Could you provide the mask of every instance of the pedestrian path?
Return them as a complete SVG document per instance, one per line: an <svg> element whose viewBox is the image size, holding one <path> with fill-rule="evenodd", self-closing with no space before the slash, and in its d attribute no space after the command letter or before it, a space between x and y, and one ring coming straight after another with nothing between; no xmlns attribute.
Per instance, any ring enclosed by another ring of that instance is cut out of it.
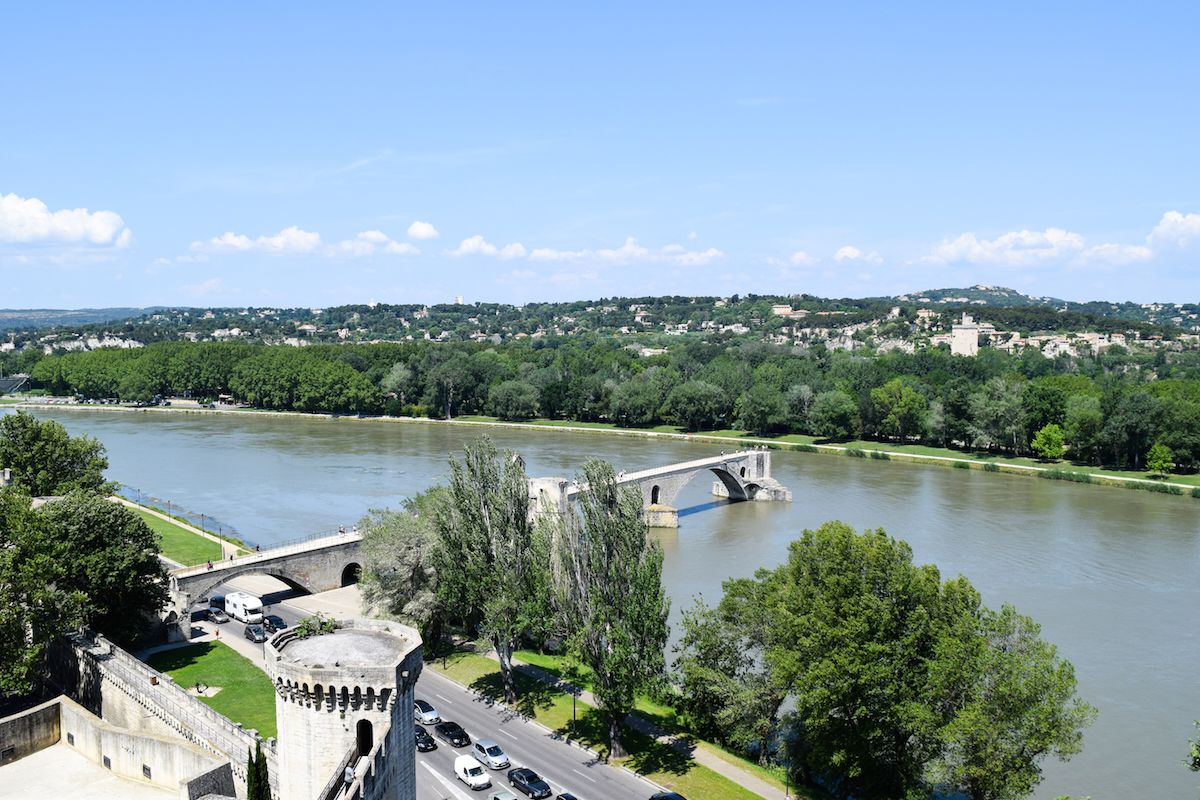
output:
<svg viewBox="0 0 1200 800"><path fill-rule="evenodd" d="M787 800L787 795L755 774L705 749L670 733L632 712L625 720L626 725L662 743L691 758L696 762L767 800ZM523 673L535 679L553 686L566 694L575 693L580 701L594 708L599 706L590 691L574 686L545 669L525 663L514 657L513 666ZM493 651L487 655L494 660L499 660Z"/></svg>

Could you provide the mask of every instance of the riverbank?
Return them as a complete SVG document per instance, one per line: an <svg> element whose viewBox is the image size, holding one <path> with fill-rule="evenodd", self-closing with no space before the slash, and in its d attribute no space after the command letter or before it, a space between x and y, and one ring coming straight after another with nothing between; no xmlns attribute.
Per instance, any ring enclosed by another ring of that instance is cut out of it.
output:
<svg viewBox="0 0 1200 800"><path fill-rule="evenodd" d="M160 538L161 556L181 566L194 566L210 561L218 561L247 552L245 548L235 543L189 524L156 508L136 503L114 494L110 499L135 511Z"/></svg>
<svg viewBox="0 0 1200 800"><path fill-rule="evenodd" d="M1146 473L1111 470L1066 462L1045 463L1026 458L983 453L970 453L922 445L890 444L862 440L834 443L801 434L788 434L774 437L752 436L743 431L727 430L686 433L672 425L645 429L618 427L611 423L584 423L555 420L537 420L514 422L479 416L460 417L448 420L414 417L359 416L227 407L205 408L195 405L178 405L140 408L117 405L93 405L23 401L8 406L52 411L65 410L101 411L119 413L157 413L289 417L371 423L458 425L539 431L552 430L561 432L669 439L690 442L708 442L910 463L993 472L1191 497L1200 499L1200 475L1171 475L1165 478L1146 477Z"/></svg>

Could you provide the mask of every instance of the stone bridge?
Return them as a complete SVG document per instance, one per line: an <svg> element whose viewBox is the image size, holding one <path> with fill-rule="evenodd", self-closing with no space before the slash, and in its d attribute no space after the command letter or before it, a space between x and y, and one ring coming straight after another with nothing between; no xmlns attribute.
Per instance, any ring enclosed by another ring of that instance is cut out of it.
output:
<svg viewBox="0 0 1200 800"><path fill-rule="evenodd" d="M172 570L170 574L171 603L164 612L169 638L176 641L190 639L190 613L192 604L207 596L217 586L243 575L270 575L296 589L312 593L343 587L357 582L362 568L361 533L353 532L321 537L216 562L209 569L208 564Z"/></svg>
<svg viewBox="0 0 1200 800"><path fill-rule="evenodd" d="M637 487L642 494L649 524L654 527L678 527L678 510L674 506L675 499L684 486L702 472L711 472L717 477L712 486L712 493L719 497L726 497L733 501L791 501L791 492L771 477L771 454L769 450L752 449L633 472L620 472L617 478L618 485ZM577 483L561 478L550 477L530 479L531 506L537 514L551 511L564 513L582 490Z"/></svg>

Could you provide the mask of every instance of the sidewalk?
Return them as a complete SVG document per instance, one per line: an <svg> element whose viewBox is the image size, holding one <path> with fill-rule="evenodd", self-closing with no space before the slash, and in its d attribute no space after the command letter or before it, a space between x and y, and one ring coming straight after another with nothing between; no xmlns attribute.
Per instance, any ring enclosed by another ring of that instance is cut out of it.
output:
<svg viewBox="0 0 1200 800"><path fill-rule="evenodd" d="M785 793L749 771L714 754L705 748L673 736L635 713L631 713L625 720L626 725L690 757L698 763L767 800L786 800ZM569 695L575 690L580 701L594 708L599 707L591 691L580 689L539 667L527 664L514 657L513 662L514 668L535 679L550 685ZM489 652L488 657L498 661L495 652Z"/></svg>

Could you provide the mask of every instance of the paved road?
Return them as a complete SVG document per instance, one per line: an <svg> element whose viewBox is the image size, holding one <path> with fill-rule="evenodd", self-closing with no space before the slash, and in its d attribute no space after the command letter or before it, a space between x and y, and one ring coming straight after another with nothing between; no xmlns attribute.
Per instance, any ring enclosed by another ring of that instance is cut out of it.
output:
<svg viewBox="0 0 1200 800"><path fill-rule="evenodd" d="M595 762L591 753L555 739L548 730L517 715L492 707L476 695L427 667L418 681L416 696L435 705L444 719L460 723L473 739L489 738L499 743L515 765L532 767L551 785L555 793L570 792L581 800L645 800L659 788L625 770ZM491 771L493 786L489 790L472 791L454 777L453 758L466 752L466 748L456 749L438 739L438 749L427 753L417 753L417 800L483 800L495 790L508 789L507 770ZM221 626L221 638L262 665L262 646L243 639L244 625L233 620ZM281 617L290 625L311 612L284 599L272 596L269 611ZM238 587L226 585L214 590L214 594L227 593ZM513 791L519 800L525 796Z"/></svg>

